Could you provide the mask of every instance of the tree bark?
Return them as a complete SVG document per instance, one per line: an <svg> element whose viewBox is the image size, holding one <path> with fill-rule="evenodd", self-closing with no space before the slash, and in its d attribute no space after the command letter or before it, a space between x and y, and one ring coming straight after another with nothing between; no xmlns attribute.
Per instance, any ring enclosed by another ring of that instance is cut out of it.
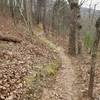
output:
<svg viewBox="0 0 100 100"><path fill-rule="evenodd" d="M43 23L42 21L43 25L43 29L46 34L47 34L46 31L47 33L46 28L46 6L47 0L44 0L43 3L43 7L44 5L43 10L44 8L43 13Z"/></svg>
<svg viewBox="0 0 100 100"><path fill-rule="evenodd" d="M42 7L41 3L42 5L42 0L37 0L37 4L36 17L36 22L38 25L41 21L41 9Z"/></svg>
<svg viewBox="0 0 100 100"><path fill-rule="evenodd" d="M80 6L78 4L78 0L68 0L70 8L70 25L69 40L69 46L68 53L73 56L77 55L75 54L80 54L81 52L81 46L80 31L81 27L80 22L81 21L79 21L81 16L80 15Z"/></svg>
<svg viewBox="0 0 100 100"><path fill-rule="evenodd" d="M77 21L76 23L77 19L77 13L78 3L73 2L69 2L70 6L70 24L69 28L70 26L69 39L69 46L68 53L71 55L75 56L76 54L76 37L77 25Z"/></svg>
<svg viewBox="0 0 100 100"><path fill-rule="evenodd" d="M32 28L33 24L32 21L33 23L32 18L32 0L26 0L26 10L27 22L28 28L30 33L32 33Z"/></svg>
<svg viewBox="0 0 100 100"><path fill-rule="evenodd" d="M82 52L82 48L81 35L81 29L82 27L80 21L80 16L81 18L80 11L80 7L78 7L77 12L77 34L76 32L77 37L76 40L77 44L76 42L77 46L77 54L81 54Z"/></svg>
<svg viewBox="0 0 100 100"><path fill-rule="evenodd" d="M90 77L89 86L88 90L88 94L90 98L93 98L93 93L94 83L95 71L95 67L97 54L98 47L100 39L100 16L96 22L96 33L94 42L93 47L91 53L92 53L91 56L91 64Z"/></svg>

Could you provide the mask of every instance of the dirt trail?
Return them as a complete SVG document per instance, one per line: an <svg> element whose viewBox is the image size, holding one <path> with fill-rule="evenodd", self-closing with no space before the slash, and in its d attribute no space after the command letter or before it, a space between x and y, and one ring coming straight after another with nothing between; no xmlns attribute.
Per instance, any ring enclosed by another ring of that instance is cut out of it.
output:
<svg viewBox="0 0 100 100"><path fill-rule="evenodd" d="M76 88L78 89L74 88L73 84L76 78L76 77L75 73L73 69L73 64L72 66L70 58L66 55L65 54L63 49L61 48L59 48L57 49L60 57L62 61L62 67L58 74L58 76L56 78L56 82L53 87L54 88L50 90L48 89L44 89L44 94L43 92L42 100L79 100L78 98L79 92L78 88Z"/></svg>
<svg viewBox="0 0 100 100"><path fill-rule="evenodd" d="M61 69L59 71L57 75L55 84L53 85L52 89L44 88L43 94L41 100L80 100L79 97L80 92L79 91L78 87L73 84L76 80L77 77L75 73L74 68L76 66L72 65L70 57L64 53L64 49L60 47L58 47L50 41L45 38L46 37L39 35L41 36L38 36L41 40L45 42L49 47L50 45L50 48L54 49L54 51L58 53L60 58L61 58L62 62L61 60L62 64Z"/></svg>

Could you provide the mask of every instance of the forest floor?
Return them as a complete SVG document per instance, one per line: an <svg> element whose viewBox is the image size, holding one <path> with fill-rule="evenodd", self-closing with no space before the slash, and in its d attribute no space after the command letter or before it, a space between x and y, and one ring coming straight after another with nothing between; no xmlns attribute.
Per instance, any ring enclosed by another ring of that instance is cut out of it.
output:
<svg viewBox="0 0 100 100"><path fill-rule="evenodd" d="M47 38L58 46L62 46L60 47L64 48L64 55L62 55L66 57L71 61L70 66L69 68L71 68L73 71L73 73L68 74L74 78L72 78L71 82L73 82L73 86L71 87L75 87L71 89L73 90L72 93L72 94L76 94L74 96L74 99L72 96L71 100L91 100L88 97L88 87L89 79L91 60L91 55L86 52L88 51L83 50L82 55L79 55L75 57L69 57L67 52L68 50L68 39L66 34L63 36L59 36L61 35L57 36L53 35L52 37L52 35L48 35ZM98 50L96 64L95 75L96 73L95 77L94 88L94 96L95 100L99 100L100 98L100 47ZM66 75L67 75L68 71L70 72L68 68L67 70L67 67L66 69L68 63L67 62L66 60L65 69L66 71ZM58 81L57 84L59 84L61 81L61 83L63 83L62 80L64 78L59 79L61 80L59 83ZM63 74L63 70L62 72L61 70L62 73L59 74L58 77ZM74 89L77 91L73 93ZM69 77L66 76L63 76L67 78L70 77L68 76ZM62 100L67 100L65 99L59 99ZM76 97L78 98L75 99L75 97ZM76 80L72 81L74 79ZM58 89L57 92L59 91ZM55 98L54 100L56 100Z"/></svg>
<svg viewBox="0 0 100 100"><path fill-rule="evenodd" d="M4 41L0 41L0 100L33 100L34 97L34 100L40 100L41 95L43 86L44 87L50 87L51 85L50 81L51 82L52 80L52 85L54 81L56 73L61 64L60 63L58 54L51 48L49 46L51 45L48 45L41 40L36 36L33 35L33 39L30 39L30 38L26 29L26 28L20 25L19 25L15 27L14 26L11 19L7 17L1 17L0 15L0 23L1 21L0 28L0 32L6 36L10 34L11 35L21 39L23 41L20 43L16 43Z"/></svg>
<svg viewBox="0 0 100 100"><path fill-rule="evenodd" d="M74 82L76 81L76 77L77 77L74 71L73 67L74 67L76 66L72 65L70 57L67 57L69 56L65 54L63 49L59 49L59 55L61 59L62 63L61 70L60 69L56 77L56 82L50 90L45 88L44 91L42 98L42 100L80 100L79 98L80 94L80 90L78 89L79 85L78 87L74 86Z"/></svg>
<svg viewBox="0 0 100 100"><path fill-rule="evenodd" d="M39 67L43 65L46 65L47 66L48 65L49 67L54 66L55 64L52 65L51 62L57 62L57 58L59 56L60 59L59 61L62 65L60 66L60 69L58 71L53 81L50 78L49 81L48 81L47 83L46 82L44 83L42 80L43 83L42 84L46 84L47 85L48 82L51 81L51 82L54 82L52 83L52 86L48 85L49 88L47 88L47 86L41 86L41 83L40 82L36 82L37 85L36 86L38 87L38 83L40 86L43 87L43 94L40 94L42 96L38 97L37 95L39 95L39 94L35 94L37 96L36 98L38 98L40 100L41 97L41 100L65 100L68 99L68 100L71 100L74 99L74 100L78 100L78 97L79 97L79 91L78 88L76 88L76 86L74 87L74 82L76 80L76 78L77 77L74 71L74 65L72 65L71 58L69 56L65 54L63 47L59 47L58 45L55 44L55 43L52 43L52 41L50 41L45 37L43 35L41 35L41 33L40 34L38 34L39 30L38 28L34 30L36 34L35 33L36 37L35 37L35 40L33 42L28 40L27 38L25 38L26 31L24 33L23 30L25 30L25 29L21 29L22 27L21 26L18 26L18 28L16 29L13 26L9 19L9 21L6 21L6 24L4 24L5 20L3 18L1 22L0 32L7 33L6 35L12 34L12 35L17 35L17 37L18 37L22 39L23 36L23 42L21 44L7 43L7 42L0 42L1 60L0 64L1 64L1 67L2 69L0 69L1 72L1 84L0 91L2 91L0 95L2 100L5 99L8 100L11 99L11 100L15 98L20 98L20 95L22 95L23 92L25 92L23 83L23 78L25 78L27 80L27 83L26 84L28 83L28 86L27 87L29 88L31 86L31 88L34 88L33 85L35 86L35 84L31 82L35 80L33 80L34 79L34 76L33 73L37 73L35 71L32 71L32 70L37 70L34 68L30 66L36 66ZM38 91L38 93L42 90L39 88L39 92L36 87L35 87L35 89L30 89L31 91L30 95L29 93L25 93L24 95L27 95L24 97L26 100L28 99L31 100L34 96L30 96L32 94L32 91L34 91L36 89L37 91L34 92L37 92ZM55 74L55 70L53 69L47 69L47 71L49 74ZM44 74L45 71L44 70L42 70L43 72L39 72L40 74ZM48 80L48 78L44 78ZM48 65L48 63L51 65ZM56 65L56 66L59 66L59 65ZM17 69L17 67L20 67ZM42 78L39 76L39 78ZM3 83L5 82L6 84ZM42 67L40 69L42 69ZM53 78L53 77L50 77ZM34 37L33 38L34 39Z"/></svg>
<svg viewBox="0 0 100 100"><path fill-rule="evenodd" d="M43 36L42 37L40 32L40 39L48 44L53 49L57 52L61 60L61 64L62 64L59 71L58 72L56 76L55 83L52 87L53 88L44 88L41 100L80 100L82 95L81 94L80 90L78 89L80 88L79 84L75 85L74 83L75 83L77 78L77 74L75 74L74 67L75 67L72 63L71 58L67 55L69 54L65 54L63 47L58 46L53 43Z"/></svg>
<svg viewBox="0 0 100 100"><path fill-rule="evenodd" d="M58 42L58 44L54 43L56 42L55 38L50 39L50 40L42 34L40 33L44 33L38 28L34 29L34 31L35 35L33 35L33 39L31 41L27 36L27 32L25 28L20 25L17 26L17 28L14 28L10 19L5 21L5 18L0 17L0 21L1 23L0 27L0 31L4 33L15 35L23 40L22 43L18 44L0 41L0 100L87 100L86 98L82 98L87 96L87 91L89 75L90 63L90 56L86 55L87 56L70 57L66 52L67 45L66 44L67 41L61 38L62 39L61 41L63 42ZM99 79L100 73L100 69L98 66L100 65L99 58L97 60L96 74L95 91L99 96L100 90L100 77ZM59 39L56 41L60 41Z"/></svg>

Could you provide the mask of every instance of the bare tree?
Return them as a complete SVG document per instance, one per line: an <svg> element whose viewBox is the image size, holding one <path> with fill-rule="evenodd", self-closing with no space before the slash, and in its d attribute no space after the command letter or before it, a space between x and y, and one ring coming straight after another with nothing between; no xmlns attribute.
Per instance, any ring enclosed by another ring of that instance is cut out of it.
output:
<svg viewBox="0 0 100 100"><path fill-rule="evenodd" d="M90 77L89 85L88 92L89 97L93 98L93 91L94 83L95 71L95 67L97 54L98 47L100 39L100 17L99 17L96 22L96 31L95 38L92 50L91 59L91 64Z"/></svg>
<svg viewBox="0 0 100 100"><path fill-rule="evenodd" d="M30 32L32 33L32 25L33 27L32 18L32 0L27 0L25 1L26 5L26 14L27 24Z"/></svg>
<svg viewBox="0 0 100 100"><path fill-rule="evenodd" d="M43 0L37 0L37 4L36 13L36 20L37 24L39 24L41 20L41 15L42 3Z"/></svg>
<svg viewBox="0 0 100 100"><path fill-rule="evenodd" d="M68 53L71 55L76 55L76 37L77 31L78 33L77 37L80 33L80 30L81 26L79 22L80 16L80 7L78 3L78 0L68 0L70 8L70 26L69 39L69 46ZM79 44L78 42L78 49L79 47L78 52L79 54L81 49L80 43L78 40ZM80 38L79 36L78 38Z"/></svg>
<svg viewBox="0 0 100 100"><path fill-rule="evenodd" d="M43 23L42 21L43 25L43 27L45 34L46 32L46 8L47 0L44 0L43 3Z"/></svg>

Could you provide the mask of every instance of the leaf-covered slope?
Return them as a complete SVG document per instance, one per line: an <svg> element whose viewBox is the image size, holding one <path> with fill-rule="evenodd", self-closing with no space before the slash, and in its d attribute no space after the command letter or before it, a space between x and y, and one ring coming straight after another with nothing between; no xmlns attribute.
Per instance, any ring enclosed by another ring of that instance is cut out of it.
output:
<svg viewBox="0 0 100 100"><path fill-rule="evenodd" d="M52 51L53 50L48 48L46 44L42 43L37 39L35 37L34 41L31 42L27 40L25 40L20 44L18 44L3 42L0 41L0 100L6 100L11 99L9 100L14 100L14 97L16 100L20 100L21 96L25 91L26 90L25 85L24 79L27 75L31 74L35 67L37 66L38 70L41 66L46 66L44 65L52 63L58 60L55 60L59 58L57 58L57 54Z"/></svg>

